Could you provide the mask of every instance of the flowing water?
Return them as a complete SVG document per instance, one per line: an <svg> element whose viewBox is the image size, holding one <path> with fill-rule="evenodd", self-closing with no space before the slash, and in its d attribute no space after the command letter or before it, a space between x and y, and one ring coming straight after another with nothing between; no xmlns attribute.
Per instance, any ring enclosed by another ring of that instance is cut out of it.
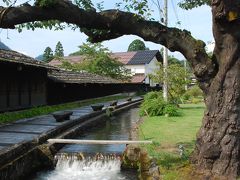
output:
<svg viewBox="0 0 240 180"><path fill-rule="evenodd" d="M122 171L120 158L118 155L122 153L125 148L125 145L80 145L73 144L64 146L55 157L57 162L55 169L50 171L38 173L37 177L32 179L39 180L133 180L137 179L137 173L133 171ZM113 140L128 140L130 137L130 131L134 123L139 119L138 112L138 108L133 108L107 120L101 123L97 126L88 130L75 139L80 139Z"/></svg>

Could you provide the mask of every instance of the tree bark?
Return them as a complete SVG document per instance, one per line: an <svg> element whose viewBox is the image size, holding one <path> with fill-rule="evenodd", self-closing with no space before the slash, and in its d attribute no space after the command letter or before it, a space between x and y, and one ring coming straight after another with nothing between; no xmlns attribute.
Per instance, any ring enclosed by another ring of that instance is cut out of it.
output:
<svg viewBox="0 0 240 180"><path fill-rule="evenodd" d="M239 43L240 38L239 33L239 19L235 15L240 13L239 8L235 9L240 5L235 1L227 1L213 0L212 3L213 25L213 32L216 43L213 55L214 59L217 61L218 67L218 72L213 79L208 91L206 93L205 104L206 102L206 110L204 114L203 123L201 128L198 133L196 145L192 160L196 163L197 167L203 170L207 170L213 174L211 175L217 175L226 177L226 179L234 179L240 175L240 90L240 54Z"/></svg>

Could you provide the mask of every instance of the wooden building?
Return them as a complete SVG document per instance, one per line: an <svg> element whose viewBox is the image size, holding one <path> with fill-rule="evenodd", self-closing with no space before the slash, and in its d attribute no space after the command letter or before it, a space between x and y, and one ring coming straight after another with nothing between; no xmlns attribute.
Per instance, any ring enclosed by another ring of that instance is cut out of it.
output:
<svg viewBox="0 0 240 180"><path fill-rule="evenodd" d="M48 75L49 79L48 84L48 104L57 104L65 102L69 102L79 100L98 97L110 95L123 92L123 83L117 80L111 78L105 77L90 73L86 72L76 72L60 70L52 70L54 71L49 71Z"/></svg>
<svg viewBox="0 0 240 180"><path fill-rule="evenodd" d="M84 72L74 72L63 70L32 58L17 52L7 49L0 49L0 112L10 111L39 106L57 104L85 99L110 95L119 93L137 91L135 90L144 89L143 85L132 83L124 83L120 81L90 73Z"/></svg>
<svg viewBox="0 0 240 180"><path fill-rule="evenodd" d="M44 63L37 61L34 59L14 51L1 49L0 50L0 110L1 112L5 111L28 108L36 106L47 105L47 86L46 88L47 80L47 73L49 66Z"/></svg>

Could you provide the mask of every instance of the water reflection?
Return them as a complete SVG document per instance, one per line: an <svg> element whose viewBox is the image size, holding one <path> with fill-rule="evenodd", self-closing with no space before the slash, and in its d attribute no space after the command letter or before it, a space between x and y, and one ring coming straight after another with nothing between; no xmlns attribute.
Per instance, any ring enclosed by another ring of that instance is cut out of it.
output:
<svg viewBox="0 0 240 180"><path fill-rule="evenodd" d="M103 122L98 124L99 125L95 127L90 129L79 137L75 138L78 139L99 140L128 140L130 135L130 130L135 122L140 119L139 118L138 113L138 108L134 108L127 111L118 115L117 117L112 117ZM120 153L124 150L125 146L126 145L81 145L77 144L79 145L67 145L59 151L62 152L87 152L91 154L95 154L97 152L109 154L110 153Z"/></svg>

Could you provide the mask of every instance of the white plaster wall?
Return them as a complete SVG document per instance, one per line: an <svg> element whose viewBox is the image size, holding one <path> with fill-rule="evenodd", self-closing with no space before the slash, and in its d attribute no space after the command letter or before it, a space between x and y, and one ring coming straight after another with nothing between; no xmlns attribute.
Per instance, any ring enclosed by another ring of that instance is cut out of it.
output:
<svg viewBox="0 0 240 180"><path fill-rule="evenodd" d="M150 74L154 74L154 73L158 68L159 70L159 65L158 67L157 63L158 62L155 56L150 63L145 65L145 71L146 81L145 79L146 83L145 81L146 84L150 84L150 86L156 86L156 82L155 84L151 79L149 79L148 75Z"/></svg>
<svg viewBox="0 0 240 180"><path fill-rule="evenodd" d="M135 74L145 74L145 65L126 65L125 67L128 69L130 69L132 74L134 75Z"/></svg>
<svg viewBox="0 0 240 180"><path fill-rule="evenodd" d="M150 86L156 86L156 82L155 84L152 80L150 80L148 76L150 74L154 74L152 73L156 72L154 71L160 67L155 64L158 62L155 56L150 62L149 64L141 65L125 65L126 68L130 70L132 75L137 74L145 74L146 79L145 80L145 84L150 84Z"/></svg>

